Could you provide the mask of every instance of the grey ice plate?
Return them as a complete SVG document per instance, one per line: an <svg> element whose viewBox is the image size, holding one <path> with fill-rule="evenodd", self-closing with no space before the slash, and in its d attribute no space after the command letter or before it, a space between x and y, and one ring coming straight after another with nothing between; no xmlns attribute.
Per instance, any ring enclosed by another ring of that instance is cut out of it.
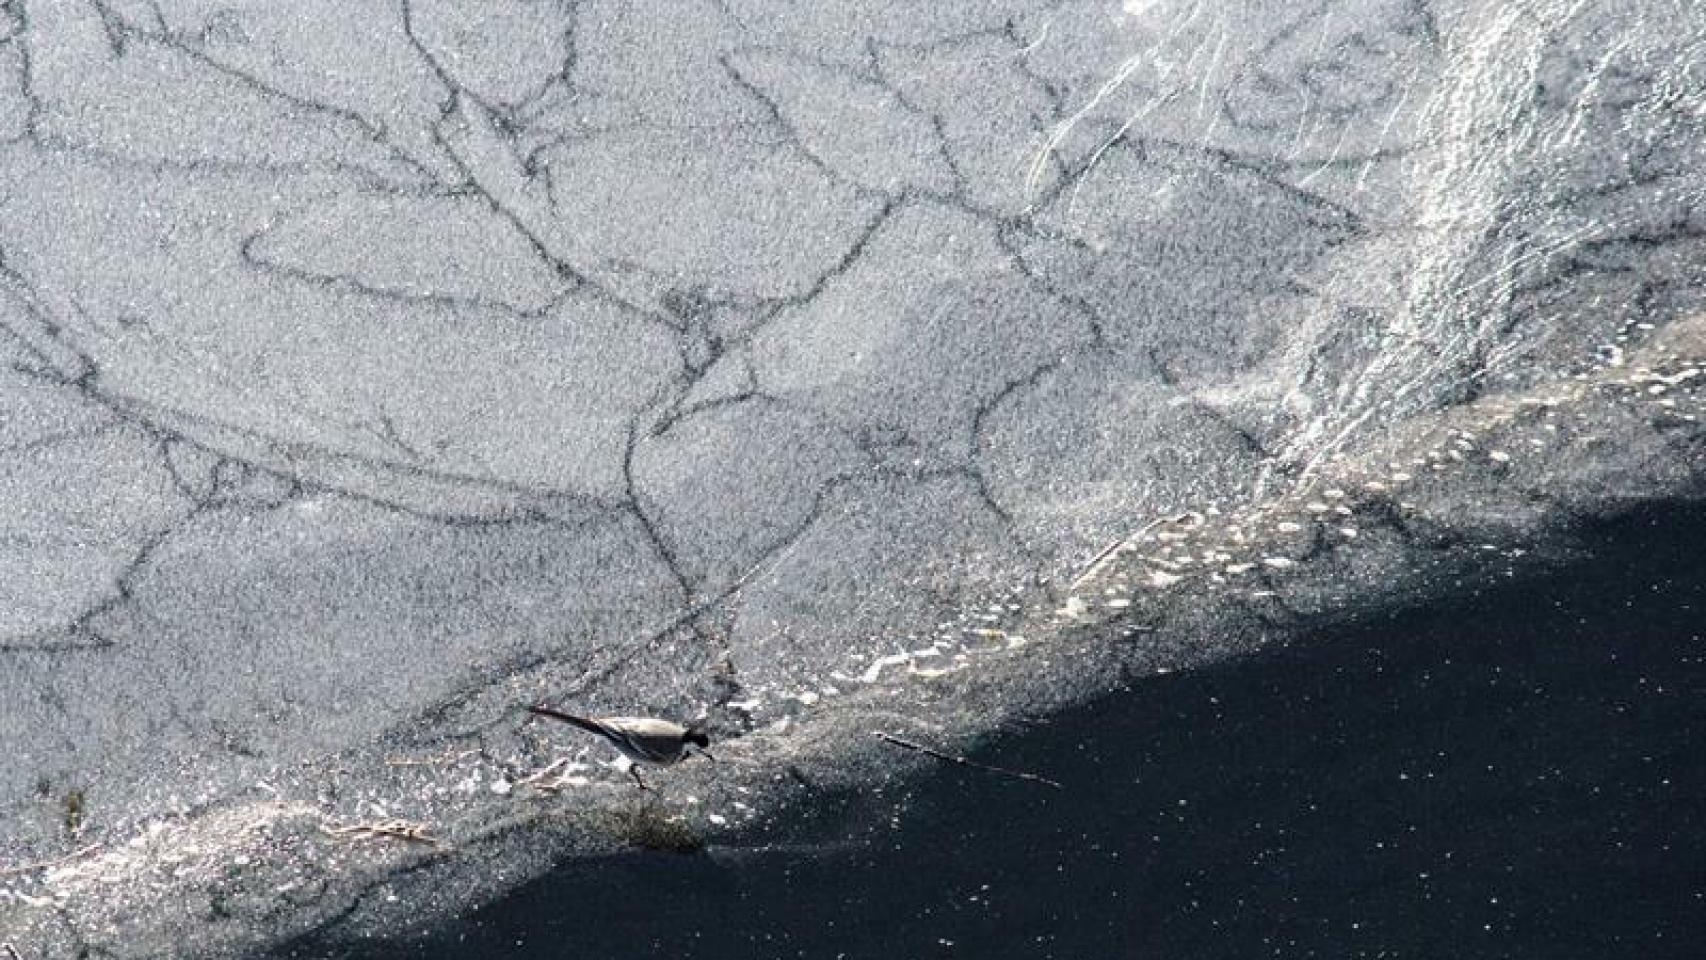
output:
<svg viewBox="0 0 1706 960"><path fill-rule="evenodd" d="M704 843L758 844L785 810L920 766L869 741L875 724L952 744L1168 669L1217 659L1389 599L1450 590L1549 549L1557 525L1651 498L1697 498L1706 214L1706 10L1687 2L898 2L260 3L0 2L0 757L0 926L38 956L241 952L326 924L370 931L488 897L564 857L632 843L628 788L595 747L521 720L516 708L539 699L599 712L705 716L731 745L726 769L679 772L665 819ZM325 833L376 822L438 841ZM567 755L565 779L524 779Z"/></svg>

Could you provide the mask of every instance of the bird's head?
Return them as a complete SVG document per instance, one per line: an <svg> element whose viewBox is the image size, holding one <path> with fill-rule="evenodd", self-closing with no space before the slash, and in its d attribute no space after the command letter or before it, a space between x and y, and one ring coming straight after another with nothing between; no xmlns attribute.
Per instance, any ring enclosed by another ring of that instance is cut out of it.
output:
<svg viewBox="0 0 1706 960"><path fill-rule="evenodd" d="M685 743L696 746L702 750L708 748L710 740L708 733L703 729L696 727L690 727L684 737Z"/></svg>

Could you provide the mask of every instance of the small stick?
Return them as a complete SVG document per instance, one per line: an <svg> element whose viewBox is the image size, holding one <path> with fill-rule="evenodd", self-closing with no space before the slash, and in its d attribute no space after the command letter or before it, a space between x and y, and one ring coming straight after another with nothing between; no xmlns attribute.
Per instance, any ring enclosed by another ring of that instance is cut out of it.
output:
<svg viewBox="0 0 1706 960"><path fill-rule="evenodd" d="M1117 551L1156 527L1166 523L1175 523L1191 518L1189 511L1173 515L1154 519L1136 531L1110 544L1097 554L1086 566L1081 574L1073 580L1069 588L1075 590L1099 571L1101 565Z"/></svg>
<svg viewBox="0 0 1706 960"><path fill-rule="evenodd" d="M330 836L346 839L370 839L382 836L435 846L442 846L441 841L427 833L425 826L402 820L388 820L371 823L364 823L347 826L333 827L322 824L320 830Z"/></svg>
<svg viewBox="0 0 1706 960"><path fill-rule="evenodd" d="M873 734L879 739L892 745L927 755L940 760L978 769L1001 775L1040 783L1058 789L1063 788L1060 783L1039 775L976 762L964 757L947 754L889 734L881 731L877 731Z"/></svg>
<svg viewBox="0 0 1706 960"><path fill-rule="evenodd" d="M385 760L385 765L395 767L434 766L445 763L456 763L468 757L479 753L479 749L470 749L455 753L447 753L437 756L422 758L390 757Z"/></svg>
<svg viewBox="0 0 1706 960"><path fill-rule="evenodd" d="M0 870L0 877L19 875L49 868L76 860L102 847L101 843L94 843L61 857L33 862L6 868Z"/></svg>
<svg viewBox="0 0 1706 960"><path fill-rule="evenodd" d="M528 775L520 778L515 783L522 785L531 786L550 791L558 790L557 786L543 784L544 779L569 763L569 758L562 758Z"/></svg>
<svg viewBox="0 0 1706 960"><path fill-rule="evenodd" d="M11 942L4 942L0 947L4 949L8 955L9 960L22 960L18 951Z"/></svg>

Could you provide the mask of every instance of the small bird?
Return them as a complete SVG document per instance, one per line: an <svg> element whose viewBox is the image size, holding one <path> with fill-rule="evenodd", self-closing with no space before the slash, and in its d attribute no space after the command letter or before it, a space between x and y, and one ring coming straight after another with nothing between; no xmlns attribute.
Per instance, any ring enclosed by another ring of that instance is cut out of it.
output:
<svg viewBox="0 0 1706 960"><path fill-rule="evenodd" d="M695 752L711 760L715 760L708 751L709 737L704 731L693 726L684 726L664 719L623 717L585 718L543 706L530 706L531 713L562 721L604 738L633 763L628 770L641 789L649 789L639 774L637 765L642 763L663 766L674 765Z"/></svg>

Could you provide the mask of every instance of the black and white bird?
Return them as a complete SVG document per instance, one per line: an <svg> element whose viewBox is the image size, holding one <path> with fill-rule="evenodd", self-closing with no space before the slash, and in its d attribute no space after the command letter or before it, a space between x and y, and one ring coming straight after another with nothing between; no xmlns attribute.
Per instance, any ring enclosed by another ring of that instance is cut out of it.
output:
<svg viewBox="0 0 1706 960"><path fill-rule="evenodd" d="M662 719L625 717L585 718L543 706L530 706L529 712L568 723L581 729L601 736L632 762L629 771L641 789L649 789L638 773L638 764L666 766L678 763L694 753L715 760L707 751L710 739L703 730Z"/></svg>

